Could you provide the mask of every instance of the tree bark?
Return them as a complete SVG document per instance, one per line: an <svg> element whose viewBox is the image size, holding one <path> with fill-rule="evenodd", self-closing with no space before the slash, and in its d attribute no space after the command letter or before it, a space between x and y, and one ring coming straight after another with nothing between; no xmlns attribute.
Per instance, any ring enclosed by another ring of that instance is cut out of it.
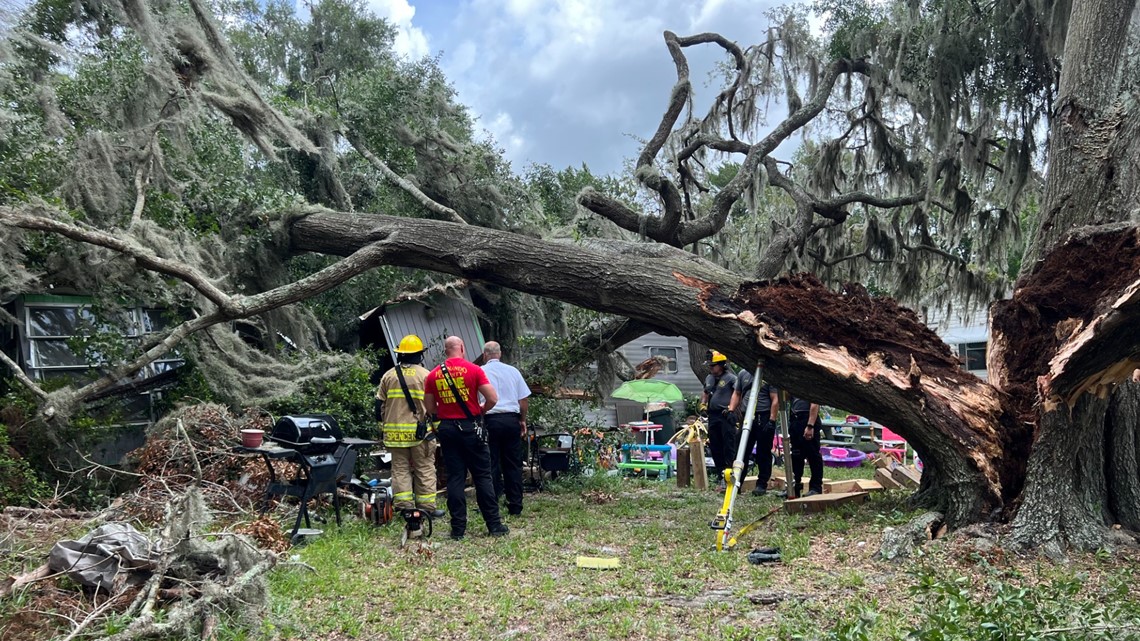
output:
<svg viewBox="0 0 1140 641"><path fill-rule="evenodd" d="M552 298L591 309L622 315L717 347L739 364L764 360L767 380L812 400L836 404L887 423L911 442L928 467L920 493L925 504L943 509L952 525L977 520L1003 506L1002 434L1014 430L1000 396L991 387L962 371L943 343L913 316L892 308L886 318L900 315L904 334L915 345L883 344L884 353L869 348L883 340L872 334L879 323L861 323L856 319L838 319L848 333L839 341L819 325L780 317L776 307L768 307L788 285L777 282L746 284L739 277L680 250L658 247L652 257L595 250L571 244L530 239L522 244L509 233L433 221L382 216L363 216L316 211L290 221L291 249L344 256L369 245L375 258L389 264L434 270ZM847 300L817 284L807 290L814 297L838 296L840 301Z"/></svg>
<svg viewBox="0 0 1140 641"><path fill-rule="evenodd" d="M1111 397L1106 425L1107 433L1106 442L1108 465L1107 476L1109 480L1108 505L1118 524L1133 531L1140 531L1140 452L1140 383L1130 382L1118 386Z"/></svg>
<svg viewBox="0 0 1140 641"><path fill-rule="evenodd" d="M1132 250L1135 243L1102 247L1093 243L1088 249L1104 251L1099 258L1117 268L1097 272L1098 279L1081 281L1082 269L1072 265L1067 287L1049 283L1046 264L1077 227L1108 228L1127 220L1140 201L1135 160L1140 152L1140 112L1121 83L1122 59L1136 0L1075 1L1070 17L1056 108L1050 124L1049 167L1040 224L1029 247L1013 300L995 307L993 340L996 386L1013 396L1023 421L1033 422L1037 429L1028 461L1023 498L1013 523L1013 543L1026 547L1042 546L1051 555L1061 555L1066 545L1089 550L1102 546L1106 526L1114 520L1111 497L1119 494L1117 477L1111 470L1113 451L1105 452L1107 440L1128 441L1121 430L1105 429L1110 386L1127 376L1137 344L1134 320L1129 320L1130 309L1138 305L1136 286L1121 293L1121 278L1136 282L1135 264L1117 257ZM1029 367L1023 359L1036 340L1049 360L1036 359ZM1029 443L1017 443L1010 451L1014 456L1028 451Z"/></svg>

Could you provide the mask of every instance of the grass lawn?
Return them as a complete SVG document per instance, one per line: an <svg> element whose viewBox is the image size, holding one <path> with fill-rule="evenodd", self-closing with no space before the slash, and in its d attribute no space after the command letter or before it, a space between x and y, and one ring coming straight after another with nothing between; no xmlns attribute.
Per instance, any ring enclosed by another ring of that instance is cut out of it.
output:
<svg viewBox="0 0 1140 641"><path fill-rule="evenodd" d="M881 639L1140 639L1140 616L1140 600L1134 582L1134 555L1085 555L1059 566L1014 556L964 535L928 543L919 556L898 564L874 560L883 529L911 519L903 492L883 493L862 506L846 506L822 515L774 515L730 553L713 551L714 532L706 525L719 506L721 494L677 488L673 482L597 478L559 483L551 491L527 495L525 514L507 520L512 532L507 538L487 538L480 518L472 512L466 541L450 541L445 520L428 546L399 547L400 522L379 529L353 521L293 551L294 559L310 566L282 565L271 575L272 611L260 630L226 630L230 638L369 639ZM737 502L737 528L777 506L777 498L744 496ZM750 547L779 545L784 563L755 567L744 559ZM621 560L619 571L575 568L576 555L612 556ZM827 469L829 479L870 476L869 467L851 472Z"/></svg>

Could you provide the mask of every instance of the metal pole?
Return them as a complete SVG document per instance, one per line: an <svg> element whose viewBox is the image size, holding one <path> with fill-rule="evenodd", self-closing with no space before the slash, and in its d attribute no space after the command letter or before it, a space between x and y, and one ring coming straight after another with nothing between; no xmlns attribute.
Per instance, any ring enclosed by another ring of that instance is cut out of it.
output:
<svg viewBox="0 0 1140 641"><path fill-rule="evenodd" d="M779 412L782 446L784 457L784 464L786 488L786 498L791 499L797 498L795 487L792 477L793 471L792 467L791 446L789 435L789 416L790 412L789 397L786 390L781 390L780 396L781 400L781 409Z"/></svg>
<svg viewBox="0 0 1140 641"><path fill-rule="evenodd" d="M394 340L385 315L381 314L380 319L386 343L387 343L388 351L394 366L398 367L399 365L396 357Z"/></svg>
<svg viewBox="0 0 1140 641"><path fill-rule="evenodd" d="M758 403L758 397L763 371L763 363L758 363L755 372L746 409L746 416L742 429L735 459L729 475L725 496L721 510L713 522L713 526L717 531L716 550L725 550L725 544L729 539L729 533L732 523L732 511L736 497L743 481L743 459L754 420L755 409Z"/></svg>

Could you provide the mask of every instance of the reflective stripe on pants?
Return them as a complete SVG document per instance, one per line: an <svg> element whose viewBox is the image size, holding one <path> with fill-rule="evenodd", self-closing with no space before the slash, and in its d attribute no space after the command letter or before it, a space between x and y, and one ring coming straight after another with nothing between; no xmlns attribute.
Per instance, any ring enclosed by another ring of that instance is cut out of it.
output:
<svg viewBox="0 0 1140 641"><path fill-rule="evenodd" d="M435 461L435 449L436 445L434 441L424 441L412 446L388 449L392 456L392 486L394 498L394 508L399 509L412 509L418 507L423 509L434 510L436 506L435 496L436 486Z"/></svg>

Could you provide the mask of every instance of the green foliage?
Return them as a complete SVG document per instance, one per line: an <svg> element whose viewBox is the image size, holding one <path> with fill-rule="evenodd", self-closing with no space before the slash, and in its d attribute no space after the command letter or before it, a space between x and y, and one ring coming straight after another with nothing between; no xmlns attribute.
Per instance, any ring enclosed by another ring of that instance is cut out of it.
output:
<svg viewBox="0 0 1140 641"><path fill-rule="evenodd" d="M375 387L368 381L379 356L370 352L359 352L352 361L351 365L342 372L340 376L304 386L298 394L278 399L267 405L266 409L276 416L306 413L326 413L335 417L345 435L363 438L373 438L378 436L373 406Z"/></svg>
<svg viewBox="0 0 1140 641"><path fill-rule="evenodd" d="M1114 577L1105 588L1086 585L1087 578L1061 572L1051 579L1033 584L993 572L980 583L978 578L946 575L931 567L916 571L916 584L910 591L922 604L922 620L907 637L916 641L972 641L980 639L995 641L1022 639L1029 641L1074 641L1140 638L1140 605L1130 596L1132 571Z"/></svg>
<svg viewBox="0 0 1140 641"><path fill-rule="evenodd" d="M828 15L823 27L832 34L826 50L832 59L851 59L863 56L870 43L874 42L884 21L884 13L881 5L861 0L817 0L813 7L815 13Z"/></svg>
<svg viewBox="0 0 1140 641"><path fill-rule="evenodd" d="M699 415L700 395L691 394L693 395L684 395L684 417ZM680 422L675 424L680 425Z"/></svg>
<svg viewBox="0 0 1140 641"><path fill-rule="evenodd" d="M529 401L528 420L529 424L542 427L545 431L571 432L583 428L600 428L604 425L599 421L590 421L586 414L588 410L596 406L587 402L578 400L560 400L537 396L532 396Z"/></svg>
<svg viewBox="0 0 1140 641"><path fill-rule="evenodd" d="M0 422L0 507L11 505L29 505L37 498L48 496L50 492L46 484L40 479L26 459L10 446L8 434L8 427L4 422Z"/></svg>

